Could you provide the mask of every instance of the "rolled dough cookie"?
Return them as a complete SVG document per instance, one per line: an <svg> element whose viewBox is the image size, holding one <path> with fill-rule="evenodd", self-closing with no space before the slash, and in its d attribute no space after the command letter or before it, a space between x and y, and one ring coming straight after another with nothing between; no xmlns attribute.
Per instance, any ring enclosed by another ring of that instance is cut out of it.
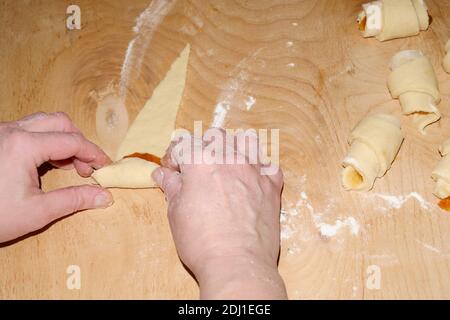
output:
<svg viewBox="0 0 450 320"><path fill-rule="evenodd" d="M376 178L382 177L389 169L397 154L404 139L399 121L396 117L386 114L374 114L362 119L353 130L348 140L350 147L347 155L343 161L342 181L343 187L347 190L351 190L368 191L372 189Z"/></svg>
<svg viewBox="0 0 450 320"><path fill-rule="evenodd" d="M443 63L444 70L448 73L450 73L450 39L449 39L446 44L445 48L446 54L444 58Z"/></svg>
<svg viewBox="0 0 450 320"><path fill-rule="evenodd" d="M361 31L364 37L375 37L381 41L417 35L422 30L427 30L429 26L429 18L427 4L422 0L381 0L367 3L362 5L362 10L359 14L357 20Z"/></svg>
<svg viewBox="0 0 450 320"><path fill-rule="evenodd" d="M97 183L104 187L129 188L151 188L156 186L150 175L159 165L159 160L164 154L171 141L172 133L175 129L175 123L178 110L182 97L185 85L190 47L188 44L173 63L165 77L155 89L151 97L144 106L130 127L124 140L119 147L114 163L96 171L92 176Z"/></svg>
<svg viewBox="0 0 450 320"><path fill-rule="evenodd" d="M112 164L96 171L93 175L94 178L98 184L105 188L143 188L156 187L151 177L151 173L158 167L158 164L139 158L125 158L115 162Z"/></svg>
<svg viewBox="0 0 450 320"><path fill-rule="evenodd" d="M420 51L414 50L406 50L398 53L392 58L390 68L392 70L388 78L388 87L393 98L399 98L403 110L403 114L408 115L413 115L413 120L423 134L425 127L439 120L441 115L436 105L440 102L440 94L438 84L432 64Z"/></svg>
<svg viewBox="0 0 450 320"><path fill-rule="evenodd" d="M443 143L439 150L443 158L440 161L435 169L432 173L432 177L436 182L434 193L438 198L443 199L450 197L450 140Z"/></svg>

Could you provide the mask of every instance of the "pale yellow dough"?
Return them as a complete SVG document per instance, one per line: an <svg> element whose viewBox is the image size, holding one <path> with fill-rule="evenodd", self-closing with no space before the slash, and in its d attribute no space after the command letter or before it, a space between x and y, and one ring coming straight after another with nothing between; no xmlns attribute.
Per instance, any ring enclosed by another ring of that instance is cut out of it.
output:
<svg viewBox="0 0 450 320"><path fill-rule="evenodd" d="M190 49L190 45L187 45L179 56L174 62L165 77L155 89L152 95L138 115L129 129L125 138L119 148L113 164L98 170L94 172L92 176L97 183L104 187L129 188L149 188L156 187L155 182L151 179L151 174L159 165L139 158L123 158L134 153L148 153L161 158L164 154L171 141L172 134L175 129L175 123L178 110L181 102L186 80L187 68Z"/></svg>
<svg viewBox="0 0 450 320"><path fill-rule="evenodd" d="M413 120L416 124L421 132L424 133L424 129L429 125L439 120L441 115L436 105L440 102L440 94L438 84L432 64L420 51L412 50L406 50L398 53L392 58L391 65L392 72L390 74L388 80L388 87L393 98L399 98L404 115L413 115Z"/></svg>
<svg viewBox="0 0 450 320"><path fill-rule="evenodd" d="M446 54L443 61L443 66L444 70L448 73L450 73L450 39L449 39L446 44L445 48Z"/></svg>
<svg viewBox="0 0 450 320"><path fill-rule="evenodd" d="M157 164L138 158L126 158L117 161L110 165L96 171L93 176L97 183L106 188L113 188L117 187L122 188L143 188L156 187L151 177L151 173L159 166Z"/></svg>
<svg viewBox="0 0 450 320"><path fill-rule="evenodd" d="M442 144L439 150L443 158L441 160L432 174L432 177L436 182L434 193L438 198L445 199L450 197L450 140L448 140Z"/></svg>
<svg viewBox="0 0 450 320"><path fill-rule="evenodd" d="M366 37L375 36L378 40L383 41L417 35L422 30L427 30L429 26L429 18L427 5L424 0L384 0L380 1L374 1L363 5L363 11L359 12L358 21L361 21L366 16L368 24L362 34ZM375 14L375 11L380 11L377 7L381 8L381 15Z"/></svg>
<svg viewBox="0 0 450 320"><path fill-rule="evenodd" d="M349 190L368 191L372 189L376 178L382 177L389 169L397 154L404 139L399 120L394 116L386 114L375 114L362 119L353 130L348 140L350 147L347 155L343 161L342 182L344 189Z"/></svg>

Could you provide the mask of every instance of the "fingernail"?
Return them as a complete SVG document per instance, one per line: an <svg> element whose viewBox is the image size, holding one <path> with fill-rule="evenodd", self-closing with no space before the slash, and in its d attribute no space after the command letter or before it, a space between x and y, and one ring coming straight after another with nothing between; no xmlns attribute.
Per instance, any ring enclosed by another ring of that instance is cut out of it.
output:
<svg viewBox="0 0 450 320"><path fill-rule="evenodd" d="M106 208L112 205L114 202L113 198L110 192L106 191L104 191L95 196L94 202L94 206L97 208Z"/></svg>

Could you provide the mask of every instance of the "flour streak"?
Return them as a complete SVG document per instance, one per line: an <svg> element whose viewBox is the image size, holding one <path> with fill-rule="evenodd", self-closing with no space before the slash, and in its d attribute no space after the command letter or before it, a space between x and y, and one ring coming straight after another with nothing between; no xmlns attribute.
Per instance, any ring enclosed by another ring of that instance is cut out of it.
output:
<svg viewBox="0 0 450 320"><path fill-rule="evenodd" d="M170 11L177 1L173 0L153 0L149 6L137 17L135 25L132 30L136 35L129 43L125 55L121 70L119 86L119 93L121 98L125 101L127 88L132 72L134 69L139 75L142 65L144 56L149 45L157 28L162 22L165 17Z"/></svg>

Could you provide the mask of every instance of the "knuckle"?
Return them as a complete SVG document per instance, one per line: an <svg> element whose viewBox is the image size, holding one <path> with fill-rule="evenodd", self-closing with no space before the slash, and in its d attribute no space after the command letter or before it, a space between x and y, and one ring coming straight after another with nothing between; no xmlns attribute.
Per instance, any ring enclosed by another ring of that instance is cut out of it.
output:
<svg viewBox="0 0 450 320"><path fill-rule="evenodd" d="M24 152L28 152L32 146L32 144L28 143L29 139L28 133L17 128L5 128L4 130L0 130L0 155L7 157L8 159L23 160L24 158L23 156Z"/></svg>
<svg viewBox="0 0 450 320"><path fill-rule="evenodd" d="M272 177L271 183L277 190L281 190L284 184L284 183L283 179L277 176L273 178Z"/></svg>
<svg viewBox="0 0 450 320"><path fill-rule="evenodd" d="M18 121L25 121L29 120L40 119L49 117L49 114L41 111L39 112L37 112L25 117Z"/></svg>
<svg viewBox="0 0 450 320"><path fill-rule="evenodd" d="M220 128L210 128L205 131L205 134L210 135L215 135L224 136L226 132L225 131L224 129Z"/></svg>
<svg viewBox="0 0 450 320"><path fill-rule="evenodd" d="M284 175L281 168L278 167L277 170L278 168L277 172L274 176L274 180L279 183L282 184L284 181Z"/></svg>
<svg viewBox="0 0 450 320"><path fill-rule="evenodd" d="M73 127L73 124L70 118L66 113L62 112L58 112L51 114L55 117L63 124L65 128L69 128Z"/></svg>
<svg viewBox="0 0 450 320"><path fill-rule="evenodd" d="M68 206L67 211L74 212L81 210L84 206L85 201L84 200L83 193L81 189L73 187L67 188Z"/></svg>
<svg viewBox="0 0 450 320"><path fill-rule="evenodd" d="M48 114L44 112L37 112L30 115L24 117L16 121L15 123L20 127L30 122L32 122L36 120L39 120L44 119L49 117L49 114Z"/></svg>
<svg viewBox="0 0 450 320"><path fill-rule="evenodd" d="M40 112L37 112L31 115L31 117L40 118L47 117L50 115L47 113L42 111L38 111Z"/></svg>
<svg viewBox="0 0 450 320"><path fill-rule="evenodd" d="M81 147L82 144L85 140L82 134L77 132L71 132L66 134L69 136L71 140L72 138L72 142L73 142L77 145Z"/></svg>
<svg viewBox="0 0 450 320"><path fill-rule="evenodd" d="M59 111L58 112L54 112L53 115L57 117L60 117L62 119L70 120L70 118L65 112Z"/></svg>
<svg viewBox="0 0 450 320"><path fill-rule="evenodd" d="M8 147L14 150L19 147L19 149L28 138L28 136L26 132L18 129L11 129L7 137Z"/></svg>

